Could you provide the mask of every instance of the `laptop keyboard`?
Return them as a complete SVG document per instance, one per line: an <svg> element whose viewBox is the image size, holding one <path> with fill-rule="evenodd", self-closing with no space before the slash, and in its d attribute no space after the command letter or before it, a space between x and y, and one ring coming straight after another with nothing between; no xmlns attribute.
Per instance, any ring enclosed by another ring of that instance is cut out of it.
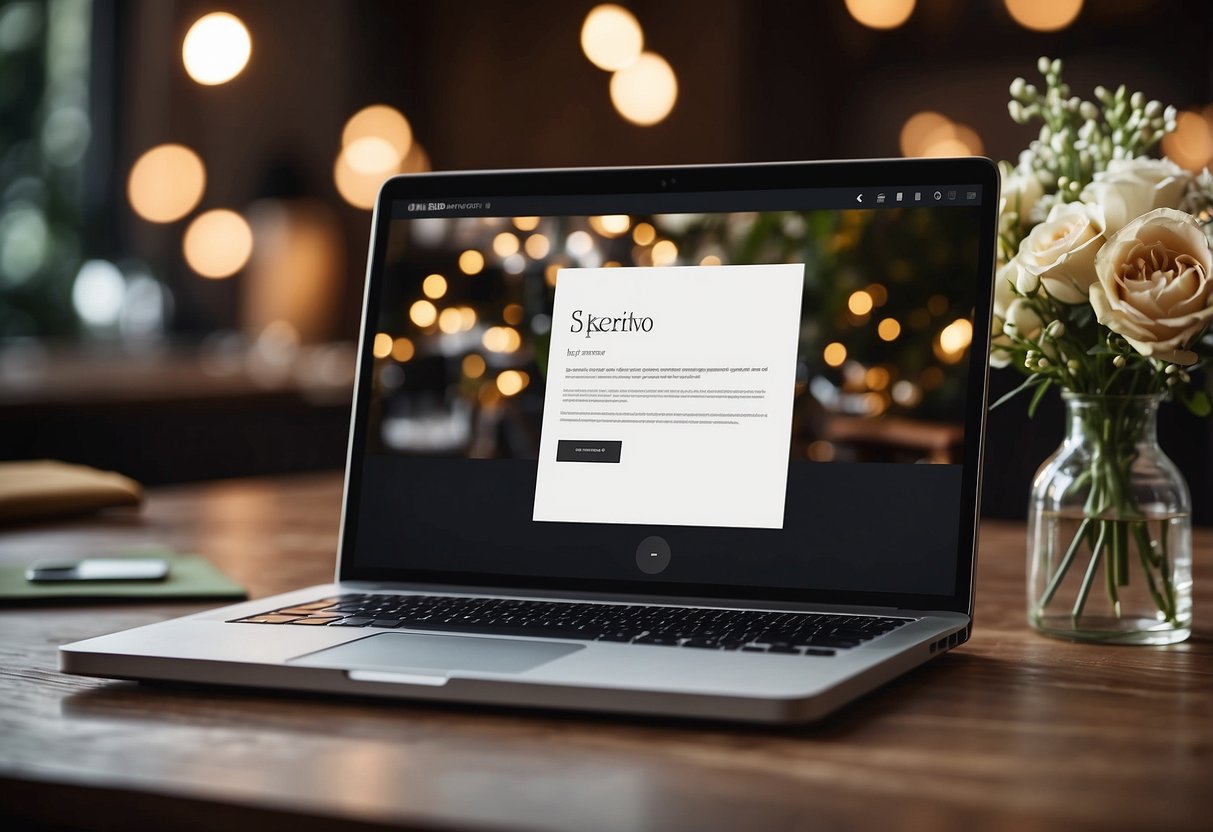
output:
<svg viewBox="0 0 1213 832"><path fill-rule="evenodd" d="M908 623L912 619L878 616L801 613L685 607L563 602L458 596L366 594L344 594L234 620L238 623L278 624L412 630L629 643L689 648L827 656L838 650L856 647Z"/></svg>

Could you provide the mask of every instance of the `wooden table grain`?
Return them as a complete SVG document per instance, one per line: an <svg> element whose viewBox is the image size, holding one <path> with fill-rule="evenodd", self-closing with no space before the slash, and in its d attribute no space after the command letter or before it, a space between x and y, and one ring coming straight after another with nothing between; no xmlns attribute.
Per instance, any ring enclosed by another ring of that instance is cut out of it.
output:
<svg viewBox="0 0 1213 832"><path fill-rule="evenodd" d="M1208 829L1213 812L1213 532L1199 529L1196 540L1196 631L1190 642L1165 648L1078 645L1039 637L1028 631L1023 612L1024 529L1018 524L986 523L982 529L974 635L968 644L854 704L818 726L783 729L388 702L199 687L163 687L64 676L57 671L57 644L204 609L190 602L7 608L0 613L0 817L41 828L142 829L286 829L383 828L511 830L1020 829ZM339 512L340 480L327 475L205 484L154 490L144 510L0 531L0 563L169 546L204 553L257 597L326 580L331 574Z"/></svg>

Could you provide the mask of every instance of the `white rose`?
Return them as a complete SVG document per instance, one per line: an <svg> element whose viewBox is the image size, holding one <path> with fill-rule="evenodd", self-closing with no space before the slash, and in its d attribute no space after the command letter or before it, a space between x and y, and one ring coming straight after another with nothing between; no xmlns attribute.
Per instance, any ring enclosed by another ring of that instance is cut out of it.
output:
<svg viewBox="0 0 1213 832"><path fill-rule="evenodd" d="M1012 212L1016 214L1021 227L1027 225L1029 213L1044 193L1044 189L1038 177L1032 172L1024 172L1017 169L1002 179L999 207L1000 217Z"/></svg>
<svg viewBox="0 0 1213 832"><path fill-rule="evenodd" d="M1020 269L1017 260L1013 259L997 269L994 280L993 309L991 320L991 343L990 366L1000 368L1008 366L1012 358L1009 348L1013 346L1011 339L1005 335L1004 328L1009 308L1016 299L1015 286Z"/></svg>
<svg viewBox="0 0 1213 832"><path fill-rule="evenodd" d="M1095 279L1093 268L1096 253L1103 243L1104 221L1102 210L1096 205L1075 202L1054 204L1045 221L1034 227L1021 243L1017 257L1023 269L1031 275L1037 277L1051 296L1060 302L1073 304L1086 301L1088 288ZM1025 278L1025 286L1031 283Z"/></svg>
<svg viewBox="0 0 1213 832"><path fill-rule="evenodd" d="M1017 298L1009 307L1004 325L1004 332L1009 336L1014 336L1031 341L1039 340L1044 328L1044 322L1030 301L1023 298Z"/></svg>
<svg viewBox="0 0 1213 832"><path fill-rule="evenodd" d="M1189 214L1162 207L1137 218L1110 238L1096 259L1097 282L1090 287L1090 301L1099 322L1125 338L1141 355L1188 366L1198 359L1189 347L1213 320L1213 255L1207 238Z"/></svg>
<svg viewBox="0 0 1213 832"><path fill-rule="evenodd" d="M1082 200L1099 204L1103 208L1105 219L1105 235L1111 235L1139 216L1160 207L1177 208L1190 180L1189 174L1169 160L1137 159L1115 159L1109 162L1106 170L1095 174L1094 181L1083 190Z"/></svg>

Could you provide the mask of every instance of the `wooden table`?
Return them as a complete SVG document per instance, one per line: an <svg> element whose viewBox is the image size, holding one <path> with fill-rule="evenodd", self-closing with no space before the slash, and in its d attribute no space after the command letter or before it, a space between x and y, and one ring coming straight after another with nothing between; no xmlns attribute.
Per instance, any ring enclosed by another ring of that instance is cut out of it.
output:
<svg viewBox="0 0 1213 832"><path fill-rule="evenodd" d="M983 527L973 641L811 728L773 730L707 724L403 704L235 690L156 687L59 675L55 647L61 643L199 610L199 604L167 603L4 609L0 620L0 819L99 829L290 829L373 828L587 830L677 829L714 830L901 828L948 829L1208 829L1213 812L1213 531L1196 534L1196 633L1188 643L1170 648L1100 647L1049 640L1028 632L1023 613L1023 528L994 522ZM258 596L328 579L338 523L340 483L335 475L285 479L236 481L154 490L142 514L120 514L0 532L0 562L161 546L204 553Z"/></svg>

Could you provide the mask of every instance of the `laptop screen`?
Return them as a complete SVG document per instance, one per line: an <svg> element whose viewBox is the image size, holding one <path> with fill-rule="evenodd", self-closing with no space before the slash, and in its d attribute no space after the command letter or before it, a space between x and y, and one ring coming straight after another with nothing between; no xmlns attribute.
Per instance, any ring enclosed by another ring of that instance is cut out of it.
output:
<svg viewBox="0 0 1213 832"><path fill-rule="evenodd" d="M991 166L977 159L942 162L764 166L651 170L439 175L393 179L380 197L372 252L342 554L342 577L478 586L521 586L683 595L789 598L845 603L968 601L975 511L997 184Z"/></svg>

